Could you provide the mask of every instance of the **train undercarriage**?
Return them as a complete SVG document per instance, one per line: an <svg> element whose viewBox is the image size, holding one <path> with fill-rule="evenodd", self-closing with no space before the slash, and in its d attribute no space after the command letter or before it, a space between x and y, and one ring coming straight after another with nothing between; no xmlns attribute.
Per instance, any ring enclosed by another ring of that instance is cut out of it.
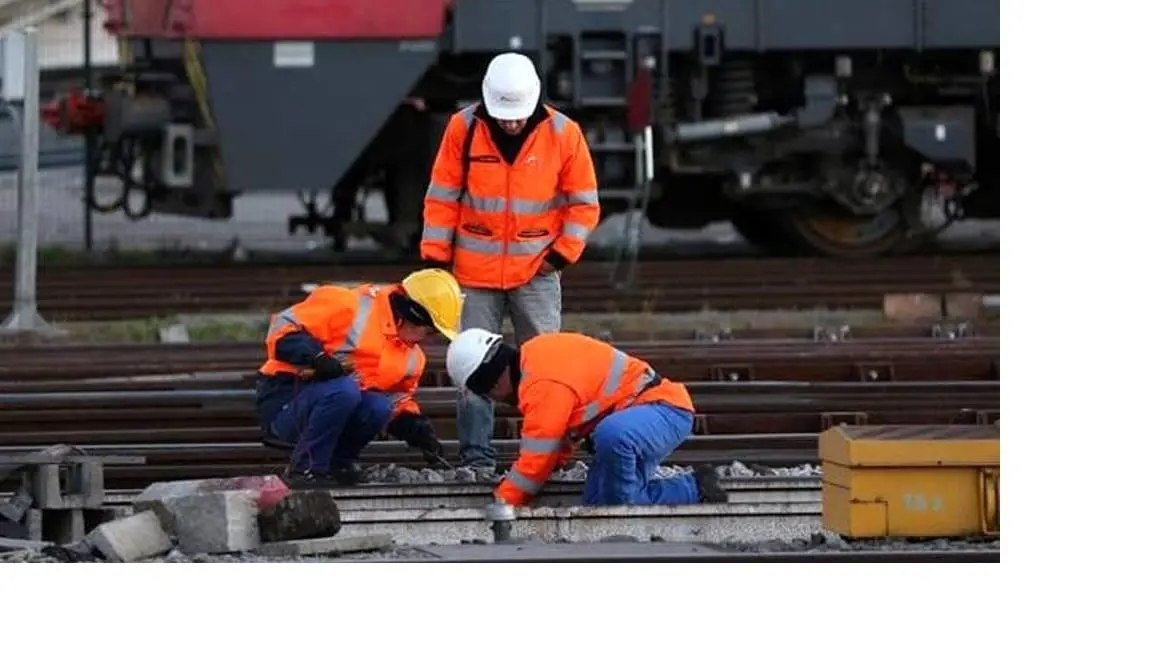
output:
<svg viewBox="0 0 1152 648"><path fill-rule="evenodd" d="M440 134L452 112L478 99L483 71L493 54L516 49L534 58L543 79L545 99L583 125L596 164L604 215L638 211L657 226L690 229L729 220L746 238L768 250L785 235L826 255L854 257L910 252L959 218L999 219L999 0L658 0L332 0L325 15L301 21L294 0L181 0L166 12L150 10L148 0L111 0L107 28L121 39L125 64L94 97L74 91L44 116L62 132L97 132L102 151L97 173L121 183L120 198L95 207L139 219L154 213L218 219L232 218L234 198L248 192L297 191L302 213L288 215L290 227L323 232L339 250L353 237L371 237L384 247L412 255L419 239L424 191ZM372 195L385 197L388 223L368 222L363 204Z"/></svg>

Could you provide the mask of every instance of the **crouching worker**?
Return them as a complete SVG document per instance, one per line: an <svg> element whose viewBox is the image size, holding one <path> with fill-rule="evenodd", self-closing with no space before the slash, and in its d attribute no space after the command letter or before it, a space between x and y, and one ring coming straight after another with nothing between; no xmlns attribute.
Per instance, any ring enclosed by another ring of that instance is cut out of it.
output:
<svg viewBox="0 0 1152 648"><path fill-rule="evenodd" d="M427 361L419 343L439 331L450 339L456 335L463 297L456 280L445 270L422 270L408 275L399 285L363 285L351 289L327 284L312 291L306 299L272 317L266 340L268 359L259 370L256 403L265 445L292 450L292 462L286 479L293 487L350 485L360 481L355 461L372 439L383 432L423 452L430 462L442 462L442 448L427 417L422 415L413 396Z"/></svg>
<svg viewBox="0 0 1152 648"><path fill-rule="evenodd" d="M517 406L523 417L518 460L496 488L495 498L518 507L530 501L558 466L570 461L577 443L589 442L592 460L583 495L584 505L669 505L728 501L714 468L707 468L670 478L655 478L658 466L692 433L694 406L684 385L662 378L649 365L601 341L575 333L543 333L517 347L503 342L501 336L481 329L467 329L452 341L446 355L447 370L453 383L480 396Z"/></svg>

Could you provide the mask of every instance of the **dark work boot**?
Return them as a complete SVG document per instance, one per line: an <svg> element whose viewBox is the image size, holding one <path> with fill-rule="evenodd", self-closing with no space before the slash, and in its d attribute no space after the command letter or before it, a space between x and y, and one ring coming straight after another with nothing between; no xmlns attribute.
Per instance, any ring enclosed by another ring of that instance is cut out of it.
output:
<svg viewBox="0 0 1152 648"><path fill-rule="evenodd" d="M720 478L715 468L711 466L699 466L694 469L694 477L697 483L701 503L728 503L729 499L728 493L724 489L720 483Z"/></svg>
<svg viewBox="0 0 1152 648"><path fill-rule="evenodd" d="M348 467L333 468L330 474L337 484L349 487L358 485L363 483L363 475L361 470L354 464Z"/></svg>
<svg viewBox="0 0 1152 648"><path fill-rule="evenodd" d="M285 483L291 488L295 490L324 489L332 488L339 485L335 479L329 474L310 471L301 471L295 470L288 473L284 478Z"/></svg>

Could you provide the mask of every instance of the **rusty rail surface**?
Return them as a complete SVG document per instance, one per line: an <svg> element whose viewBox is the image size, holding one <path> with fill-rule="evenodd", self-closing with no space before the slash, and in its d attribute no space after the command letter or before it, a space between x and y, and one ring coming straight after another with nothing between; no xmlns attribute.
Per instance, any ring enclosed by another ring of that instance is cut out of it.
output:
<svg viewBox="0 0 1152 648"><path fill-rule="evenodd" d="M999 255L893 258L864 260L798 259L651 261L640 265L634 288L618 289L610 284L608 264L594 262L583 263L563 272L565 309L571 312L683 311L814 307L877 308L884 294L896 292L999 292ZM348 281L386 282L399 280L411 267L371 265L291 266L225 264L212 266L45 268L39 278L39 308L49 318L59 320L103 320L158 316L178 313L263 311L283 307L303 297L302 283ZM10 308L12 272L0 269L0 308Z"/></svg>
<svg viewBox="0 0 1152 648"><path fill-rule="evenodd" d="M259 445L252 389L184 389L178 390L30 393L7 393L0 396L0 451L19 451L55 443L75 444L92 453L147 456L147 466L110 468L110 483L125 487L156 480L239 474L283 467L284 457ZM873 424L986 424L998 419L999 381L947 382L760 382L688 383L698 409L695 437L673 461L691 462L735 459L777 465L816 460L817 433L837 423ZM419 390L417 398L443 439L455 439L455 389L430 386ZM520 419L502 406L497 410L496 437L507 441L499 445L502 461L512 459ZM363 457L366 462L418 463L417 457L394 442L376 442Z"/></svg>
<svg viewBox="0 0 1152 648"><path fill-rule="evenodd" d="M682 464L742 461L771 467L816 461L817 433L837 423L878 424L987 424L999 419L999 338L991 337L934 338L924 335L916 338L865 337L832 342L807 338L640 341L616 343L623 349L649 361L669 378L688 382L698 408L695 436L670 459ZM233 475L283 469L286 457L259 444L252 386L264 352L258 343L48 345L0 348L0 453L60 443L73 444L95 454L145 455L148 465L110 468L110 486L138 488L154 480ZM444 346L429 347L429 369L417 398L435 424L450 453L455 453L455 390L448 388L442 371ZM396 441L374 442L363 458L366 462L421 466L421 458ZM515 457L519 421L510 410L500 407L496 428L499 458L506 463Z"/></svg>
<svg viewBox="0 0 1152 648"><path fill-rule="evenodd" d="M670 378L695 381L774 380L851 381L981 380L998 378L999 337L885 339L868 337L831 342L811 339L741 339L691 342L683 340L616 342L618 348L647 360ZM266 352L258 342L207 344L144 344L76 345L56 344L25 347L0 347L0 393L57 389L83 388L79 381L131 377L165 376L170 388L183 388L182 379L202 381L205 377L185 374L242 373L251 381ZM443 369L444 345L426 345L428 360L423 385L448 385ZM235 386L233 377L225 375L226 384Z"/></svg>

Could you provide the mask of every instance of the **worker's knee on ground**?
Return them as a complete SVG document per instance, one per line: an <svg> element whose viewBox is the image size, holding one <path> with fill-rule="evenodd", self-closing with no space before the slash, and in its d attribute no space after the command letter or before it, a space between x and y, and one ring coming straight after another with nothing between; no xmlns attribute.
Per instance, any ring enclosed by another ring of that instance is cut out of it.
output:
<svg viewBox="0 0 1152 648"><path fill-rule="evenodd" d="M336 407L353 409L359 406L362 397L360 388L354 377L344 376L320 383L318 386L322 393L318 400L322 400Z"/></svg>

